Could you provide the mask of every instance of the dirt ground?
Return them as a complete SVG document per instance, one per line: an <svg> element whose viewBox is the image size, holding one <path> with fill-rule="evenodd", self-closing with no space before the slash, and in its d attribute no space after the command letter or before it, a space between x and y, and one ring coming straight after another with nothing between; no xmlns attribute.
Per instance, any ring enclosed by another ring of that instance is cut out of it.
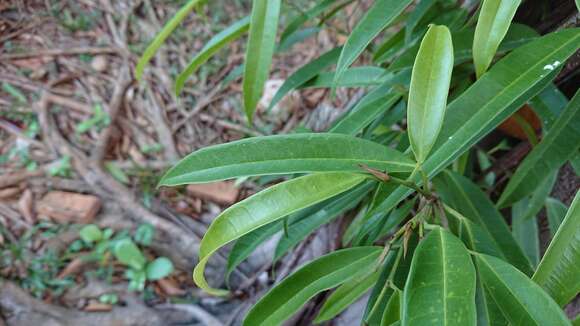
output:
<svg viewBox="0 0 580 326"><path fill-rule="evenodd" d="M179 97L174 94L173 83L177 74L212 35L249 13L249 1L215 1L187 18L153 60L140 83L134 80L134 66L148 43L184 1L112 0L0 1L0 226L0 247L13 257L17 251L23 258L7 267L0 262L0 325L189 325L238 325L246 310L277 280L283 278L303 262L336 248L338 223L323 227L278 263L275 278L270 278L272 244L267 244L234 272L230 284L235 294L227 298L209 297L194 286L189 276L196 261L199 242L211 220L224 208L262 188L268 180L247 180L240 184L227 182L206 186L156 189L156 184L163 172L180 158L199 148L251 136L290 132L303 125L317 132L323 130L363 93L359 90L340 90L331 99L326 89L310 89L291 95L269 115L259 110L254 128L247 125L241 106L241 85L238 72L244 56L243 39L221 52L192 77ZM176 271L161 281L149 282L143 292L128 291L122 266L80 262L78 253L69 253L79 234L78 224L94 223L102 229L111 228L115 233L134 232L143 224L154 226L154 240L142 250L148 259L165 256L173 262ZM263 103L267 103L282 80L300 66L344 41L344 36L336 30L349 31L368 1L363 1L334 22L335 26L276 56ZM569 204L580 183L578 177L568 165L561 171L553 195ZM209 268L208 277L213 284L223 282L227 256L223 253ZM320 300L308 305L291 323L298 324L311 317ZM118 301L114 304L102 300L104 294L114 294ZM333 324L349 325L349 313ZM509 172L501 166L496 167L499 174ZM298 8L309 1L303 0L293 4ZM547 230L544 217L541 227Z"/></svg>

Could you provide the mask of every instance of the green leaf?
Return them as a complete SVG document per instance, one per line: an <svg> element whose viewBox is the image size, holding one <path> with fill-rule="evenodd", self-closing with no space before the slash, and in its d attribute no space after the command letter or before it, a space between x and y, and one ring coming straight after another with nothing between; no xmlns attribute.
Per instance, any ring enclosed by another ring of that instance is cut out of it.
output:
<svg viewBox="0 0 580 326"><path fill-rule="evenodd" d="M321 73L316 77L303 84L300 88L323 88L344 87L348 87L352 88L356 87L375 86L384 83L388 77L385 69L373 66L358 66L347 69L343 72L340 80L336 81L334 80L335 72L325 72Z"/></svg>
<svg viewBox="0 0 580 326"><path fill-rule="evenodd" d="M526 25L516 24L512 24L509 29L507 34L498 48L497 52L503 54L529 42L537 38L539 34L534 30ZM452 33L454 53L453 57L455 66L468 62L472 59L472 46L475 30L474 28L466 28ZM419 49L419 43L403 52L389 67L389 70L396 71L408 69L412 68L414 61Z"/></svg>
<svg viewBox="0 0 580 326"><path fill-rule="evenodd" d="M375 325L379 323L391 297L393 294L392 278L395 270L402 256L402 250L395 249L389 251L386 256L382 267L381 268L381 273L370 295L364 312L363 319L365 325Z"/></svg>
<svg viewBox="0 0 580 326"><path fill-rule="evenodd" d="M551 236L554 237L559 227L563 221L565 217L566 213L568 209L567 206L557 199L551 197L546 199L545 204L548 220L550 232Z"/></svg>
<svg viewBox="0 0 580 326"><path fill-rule="evenodd" d="M433 152L423 165L423 169L429 177L433 177L458 158L486 135L492 131L503 121L515 113L527 101L547 86L556 75L559 70L545 70L544 67L557 61L563 62L577 50L580 39L580 29L576 28L552 33L539 38L513 51L495 65L459 97L449 104L445 117L442 129L434 146ZM413 192L407 188L400 186L373 211L389 211ZM421 183L420 177L416 175L414 182Z"/></svg>
<svg viewBox="0 0 580 326"><path fill-rule="evenodd" d="M285 43L286 39L290 38L298 31L301 26L309 20L313 19L321 14L327 9L332 6L338 1L335 0L324 0L313 7L300 14L291 20L281 34L280 39L280 43ZM339 1L339 5L352 2L353 0Z"/></svg>
<svg viewBox="0 0 580 326"><path fill-rule="evenodd" d="M106 161L108 162L104 162L104 166L107 171L118 181L124 184L129 184L130 180L126 173L117 165L114 162L110 161Z"/></svg>
<svg viewBox="0 0 580 326"><path fill-rule="evenodd" d="M501 310L511 325L520 325L524 326L535 325L570 325L570 323L560 308L541 288L513 266L497 258L481 254L476 254L475 259L484 286Z"/></svg>
<svg viewBox="0 0 580 326"><path fill-rule="evenodd" d="M532 264L533 267L538 266L540 254L539 241L539 231L536 218L527 218L526 214L529 204L529 200L525 197L524 199L514 204L512 208L512 232L516 240L525 253Z"/></svg>
<svg viewBox="0 0 580 326"><path fill-rule="evenodd" d="M530 100L529 104L540 118L542 122L542 130L544 133L549 132L557 118L568 104L568 98L553 84L551 84L535 97Z"/></svg>
<svg viewBox="0 0 580 326"><path fill-rule="evenodd" d="M222 48L233 41L240 37L248 31L250 23L250 17L245 17L234 23L210 39L202 49L191 61L188 65L178 76L175 82L175 92L177 96L180 94L186 81L197 69Z"/></svg>
<svg viewBox="0 0 580 326"><path fill-rule="evenodd" d="M371 187L375 185L374 182L368 182L355 188L350 191L340 195L330 201L315 213L305 217L300 220L290 224L288 228L288 234L282 237L278 243L274 255L274 261L278 260L288 251L305 238L312 232L321 226L328 223L346 211L356 206L369 191Z"/></svg>
<svg viewBox="0 0 580 326"><path fill-rule="evenodd" d="M565 305L579 293L580 289L580 273L578 273L578 266L580 266L580 192L577 192L575 197L563 221L551 242L534 275L533 280L545 289L560 306Z"/></svg>
<svg viewBox="0 0 580 326"><path fill-rule="evenodd" d="M580 92L577 92L566 108L558 118L548 133L536 147L530 152L519 166L506 187L498 201L498 207L506 207L529 194L535 189L552 173L567 161L575 155L580 147L580 109Z"/></svg>
<svg viewBox="0 0 580 326"><path fill-rule="evenodd" d="M262 95L264 85L268 76L275 47L276 35L281 4L281 0L254 0L252 3L252 10L249 35L245 59L243 83L243 88L244 108L248 121L252 121L253 114Z"/></svg>
<svg viewBox="0 0 580 326"><path fill-rule="evenodd" d="M325 301L314 321L315 324L332 319L343 311L362 296L376 283L379 276L379 270L362 277L353 278L339 286Z"/></svg>
<svg viewBox="0 0 580 326"><path fill-rule="evenodd" d="M475 325L476 321L475 290L475 269L468 252L462 242L450 233L440 228L435 228L425 239L421 241L414 254L410 272L405 287L403 295L402 325Z"/></svg>
<svg viewBox="0 0 580 326"><path fill-rule="evenodd" d="M139 270L143 269L146 263L146 259L145 258L139 249L132 240L128 239L122 239L115 243L113 250L114 256L122 263L136 270Z"/></svg>
<svg viewBox="0 0 580 326"><path fill-rule="evenodd" d="M317 133L319 134L308 133L260 137L246 139L204 148L190 154L179 162L164 175L159 184L167 186L215 181L247 176L315 172L334 172L339 171L360 172L359 164L365 164L373 168L395 172L410 172L414 167L413 162L401 153L376 143L347 135Z"/></svg>
<svg viewBox="0 0 580 326"><path fill-rule="evenodd" d="M134 237L135 242L144 246L149 246L152 242L154 237L155 231L155 229L153 225L146 223L144 223L137 228L135 232Z"/></svg>
<svg viewBox="0 0 580 326"><path fill-rule="evenodd" d="M291 316L305 303L316 294L328 289L335 287L364 272L372 269L381 251L381 247L359 247L335 251L309 263L285 279L262 297L250 311L242 324L247 326L276 325L280 324Z"/></svg>
<svg viewBox="0 0 580 326"><path fill-rule="evenodd" d="M444 26L431 25L421 43L413 68L410 87L407 119L410 143L418 163L423 163L427 157L437 138L443 122L453 67L453 46L449 30Z"/></svg>
<svg viewBox="0 0 580 326"><path fill-rule="evenodd" d="M489 293L484 287L482 283L480 274L478 271L477 276L476 298L477 316L477 326L508 326L508 323L502 313L497 302L495 302Z"/></svg>
<svg viewBox="0 0 580 326"><path fill-rule="evenodd" d="M356 105L345 117L340 119L333 127L329 129L329 132L354 135L373 121L381 114L395 104L401 97L401 95L392 91L385 87L380 86L375 89L363 97Z"/></svg>
<svg viewBox="0 0 580 326"><path fill-rule="evenodd" d="M427 13L435 4L438 0L420 0L419 2L407 18L405 28L405 43L409 44L412 38L413 32L421 20Z"/></svg>
<svg viewBox="0 0 580 326"><path fill-rule="evenodd" d="M168 258L164 257L159 257L153 261L148 263L146 267L146 275L148 280L158 280L166 277L173 272L174 268L172 262Z"/></svg>
<svg viewBox="0 0 580 326"><path fill-rule="evenodd" d="M473 49L474 61L477 78L481 77L489 67L495 55L497 49L507 32L511 22L521 1L522 0L484 0L480 12L475 32L473 44Z"/></svg>
<svg viewBox="0 0 580 326"><path fill-rule="evenodd" d="M186 17L193 9L206 3L208 0L189 0L189 2L182 7L163 28L156 36L139 59L135 69L135 75L137 80L141 79L144 69L156 52L173 31Z"/></svg>
<svg viewBox="0 0 580 326"><path fill-rule="evenodd" d="M79 232L79 237L85 242L89 244L96 242L97 242L103 238L103 236L102 232L99 227L93 224L91 224L84 226Z"/></svg>
<svg viewBox="0 0 580 326"><path fill-rule="evenodd" d="M318 75L323 70L336 62L341 51L341 47L337 47L323 54L317 58L306 64L297 70L285 80L272 99L267 110L269 110L285 97L284 96Z"/></svg>
<svg viewBox="0 0 580 326"><path fill-rule="evenodd" d="M230 275L236 267L252 254L257 247L282 229L282 221L277 221L263 226L251 232L246 234L236 241L229 254L227 265L226 275Z"/></svg>
<svg viewBox="0 0 580 326"><path fill-rule="evenodd" d="M363 181L366 177L358 174L340 173L323 173L301 177L275 185L252 196L226 209L212 222L202 240L200 246L199 261L194 270L194 280L196 284L210 294L221 295L228 291L211 289L205 280L204 273L205 266L211 255L221 247L262 226L273 222L301 209L312 205L339 194L355 186Z"/></svg>
<svg viewBox="0 0 580 326"><path fill-rule="evenodd" d="M452 207L468 219L480 227L494 240L495 244L501 251L502 255L500 257L511 263L523 272L529 275L533 273L530 263L512 235L508 226L503 217L483 191L475 184L467 178L456 173L446 170L433 180L437 192L441 197L444 202Z"/></svg>
<svg viewBox="0 0 580 326"><path fill-rule="evenodd" d="M333 80L335 85L338 85L348 67L354 62L376 36L384 29L392 23L395 18L401 14L404 9L408 6L411 0L376 0L372 6L351 33L344 46L337 64L336 72Z"/></svg>
<svg viewBox="0 0 580 326"><path fill-rule="evenodd" d="M393 325L395 323L400 320L401 317L400 312L402 304L401 302L402 294L400 290L395 290L393 294L389 300L382 316L380 325L383 326Z"/></svg>
<svg viewBox="0 0 580 326"><path fill-rule="evenodd" d="M523 219L535 218L540 211L543 207L546 199L552 191L558 175L557 170L551 173L533 192L529 199L528 204L522 211L523 215Z"/></svg>
<svg viewBox="0 0 580 326"><path fill-rule="evenodd" d="M495 241L484 228L476 224L458 212L447 206L446 205L446 210L449 214L447 217L449 222L450 230L459 238L463 241L468 248L479 253L483 253L504 259L504 256L501 250Z"/></svg>

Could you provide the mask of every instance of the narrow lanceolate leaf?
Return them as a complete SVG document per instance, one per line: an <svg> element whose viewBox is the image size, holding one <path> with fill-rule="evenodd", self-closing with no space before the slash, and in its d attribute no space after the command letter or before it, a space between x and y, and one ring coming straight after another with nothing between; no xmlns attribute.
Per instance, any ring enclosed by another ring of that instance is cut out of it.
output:
<svg viewBox="0 0 580 326"><path fill-rule="evenodd" d="M446 170L434 179L435 188L445 203L455 209L465 217L479 226L493 239L495 246L499 248L501 252L501 258L509 262L528 275L532 275L533 271L528 260L511 233L508 226L500 212L496 209L491 201L487 196L477 185L467 178L456 173ZM492 253L483 251L485 253L490 254Z"/></svg>
<svg viewBox="0 0 580 326"><path fill-rule="evenodd" d="M540 256L539 239L539 230L536 218L526 218L526 211L529 205L529 198L525 198L514 204L512 208L512 232L516 240L534 267L538 265Z"/></svg>
<svg viewBox="0 0 580 326"><path fill-rule="evenodd" d="M376 283L379 276L379 271L374 272L361 277L353 278L343 284L332 293L325 302L315 320L314 321L315 324L332 319L343 311L349 306L363 295Z"/></svg>
<svg viewBox="0 0 580 326"><path fill-rule="evenodd" d="M492 61L498 47L507 32L511 22L519 5L522 0L484 0L481 9L475 33L473 45L473 51L476 74L478 78L482 76L488 68Z"/></svg>
<svg viewBox="0 0 580 326"><path fill-rule="evenodd" d="M256 0L252 2L252 10L249 35L246 52L244 69L243 88L244 107L248 120L251 121L257 104L262 96L263 88L269 72L275 47L276 33L277 31L281 0Z"/></svg>
<svg viewBox="0 0 580 326"><path fill-rule="evenodd" d="M561 309L542 289L525 275L509 264L497 258L481 254L476 254L475 258L479 273L485 288L493 299L498 304L504 315L511 325L519 325L524 326L535 325L539 326L544 325L570 325L570 323Z"/></svg>
<svg viewBox="0 0 580 326"><path fill-rule="evenodd" d="M421 20L427 13L435 4L438 0L421 0L417 5L411 12L406 20L405 33L405 43L409 44L412 38L415 29Z"/></svg>
<svg viewBox="0 0 580 326"><path fill-rule="evenodd" d="M285 80L274 96L269 106L268 110L274 106L289 93L313 78L325 69L336 62L340 54L342 47L337 47L325 53L297 70Z"/></svg>
<svg viewBox="0 0 580 326"><path fill-rule="evenodd" d="M453 47L450 33L447 27L431 25L421 43L413 68L409 94L409 100L407 118L410 143L418 163L424 162L437 138L443 122L453 67Z"/></svg>
<svg viewBox="0 0 580 326"><path fill-rule="evenodd" d="M317 212L304 216L301 220L291 223L288 227L288 234L283 236L277 244L274 255L274 260L276 261L316 229L325 224L330 222L344 212L355 207L376 183L369 181L347 192L327 201Z"/></svg>
<svg viewBox="0 0 580 326"><path fill-rule="evenodd" d="M475 269L468 252L462 242L450 233L440 228L436 228L423 240L421 241L414 254L411 267L404 291L403 296L402 325L475 325L476 319L475 294Z"/></svg>
<svg viewBox="0 0 580 326"><path fill-rule="evenodd" d="M528 26L519 24L512 24L509 29L507 34L497 50L497 54L503 54L529 42L535 39L539 36L537 32ZM473 40L475 31L475 28L467 28L452 33L453 46L454 50L454 64L457 65L471 61L473 56L472 51ZM404 51L389 67L389 70L395 71L411 69L419 48L418 44Z"/></svg>
<svg viewBox="0 0 580 326"><path fill-rule="evenodd" d="M377 0L374 3L354 29L344 46L337 65L336 73L334 79L335 84L338 84L344 72L359 56L376 36L384 29L391 24L396 17L407 7L412 0Z"/></svg>
<svg viewBox="0 0 580 326"><path fill-rule="evenodd" d="M160 185L171 186L192 183L199 183L215 181L247 176L297 173L346 171L361 172L359 164L364 164L370 167L391 172L410 172L414 167L414 163L400 152L370 141L350 136L336 134L310 133L259 137L246 139L201 149L188 155L167 172L160 181Z"/></svg>
<svg viewBox="0 0 580 326"><path fill-rule="evenodd" d="M536 272L532 279L546 290L558 304L562 306L566 304L580 292L580 274L577 269L580 265L580 192L577 193L564 219L540 263Z"/></svg>
<svg viewBox="0 0 580 326"><path fill-rule="evenodd" d="M402 250L396 249L391 249L387 254L384 260L380 275L371 292L363 315L363 325L375 325L379 323L381 318L394 291L391 283L394 272L402 255Z"/></svg>
<svg viewBox="0 0 580 326"><path fill-rule="evenodd" d="M300 88L321 88L344 87L358 87L373 86L381 84L389 77L385 69L373 66L358 66L347 69L342 73L342 78L338 81L334 81L335 72L325 72L321 73L316 77L301 86Z"/></svg>
<svg viewBox="0 0 580 326"><path fill-rule="evenodd" d="M361 175L345 173L325 173L305 176L278 184L260 192L230 207L221 213L211 224L201 242L200 246L199 261L194 270L194 280L199 287L212 294L221 295L227 292L210 288L205 279L204 275L205 265L212 254L225 245L262 226L276 221L294 212L317 203L341 193L355 186L363 181L365 177Z"/></svg>
<svg viewBox="0 0 580 326"><path fill-rule="evenodd" d="M248 16L231 25L227 28L214 36L194 58L190 62L183 72L180 73L175 82L175 88L176 96L180 94L187 79L203 64L217 52L222 48L239 37L246 33L249 27L250 19Z"/></svg>
<svg viewBox="0 0 580 326"><path fill-rule="evenodd" d="M553 62L564 62L578 49L580 42L580 29L575 28L552 33L539 38L513 51L501 60L460 96L451 103L446 112L442 130L434 147L433 152L423 166L423 170L431 177L437 174L519 109L527 101L545 88L558 73L558 69L550 70L545 68L553 67ZM374 210L379 211L388 211L413 192L402 186L396 190ZM420 177L416 177L415 182L421 183Z"/></svg>
<svg viewBox="0 0 580 326"><path fill-rule="evenodd" d="M386 326L393 325L398 322L400 322L401 315L400 313L402 304L401 302L402 296L402 292L397 289L390 298L385 309L381 318L380 326Z"/></svg>
<svg viewBox="0 0 580 326"><path fill-rule="evenodd" d="M553 198L547 198L545 204L551 236L554 237L565 216L568 209L567 206L557 199Z"/></svg>
<svg viewBox="0 0 580 326"><path fill-rule="evenodd" d="M358 247L354 248L339 250L324 256L306 265L285 279L266 294L250 311L244 321L243 325L250 326L263 326L278 325L293 315L303 305L316 294L337 286L372 268L381 252L381 247Z"/></svg>
<svg viewBox="0 0 580 326"><path fill-rule="evenodd" d="M156 36L149 46L147 48L139 60L135 70L135 75L138 81L140 79L146 66L156 52L173 31L185 18L193 9L200 5L205 4L208 0L190 0L187 4L182 7L163 28Z"/></svg>
<svg viewBox="0 0 580 326"><path fill-rule="evenodd" d="M519 166L507 185L498 202L498 207L505 207L529 194L554 171L575 155L580 147L580 92L577 92L566 108L558 118L548 133L540 143L533 149Z"/></svg>
<svg viewBox="0 0 580 326"><path fill-rule="evenodd" d="M283 226L282 221L277 221L263 226L251 232L246 234L236 241L229 254L228 258L226 275L229 276L240 263L250 256L253 251L261 244L281 230Z"/></svg>
<svg viewBox="0 0 580 326"><path fill-rule="evenodd" d="M355 107L342 118L329 130L329 132L355 135L357 133L368 125L382 113L391 107L400 99L401 95L391 90L387 87L382 87L380 86L375 89L363 97Z"/></svg>

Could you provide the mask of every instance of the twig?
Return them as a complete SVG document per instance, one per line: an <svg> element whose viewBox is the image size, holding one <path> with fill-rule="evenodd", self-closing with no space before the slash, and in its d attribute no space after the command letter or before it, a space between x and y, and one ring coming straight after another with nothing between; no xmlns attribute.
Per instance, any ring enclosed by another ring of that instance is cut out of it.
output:
<svg viewBox="0 0 580 326"><path fill-rule="evenodd" d="M127 66L123 64L123 67L119 74L119 80L117 83L113 92L112 99L108 106L109 106L109 111L110 123L105 130L101 133L94 150L92 154L92 159L100 164L106 154L107 146L111 137L113 128L119 114L123 105L125 94L132 82L132 80L129 76L129 72Z"/></svg>
<svg viewBox="0 0 580 326"><path fill-rule="evenodd" d="M94 55L101 54L115 54L119 53L120 49L111 47L83 47L81 48L59 49L43 49L35 50L33 49L26 53L7 54L0 56L0 61L7 60L17 60L30 58L37 57L42 57L47 56L51 57L60 56L66 56L86 54Z"/></svg>
<svg viewBox="0 0 580 326"><path fill-rule="evenodd" d="M264 134L256 130L253 130L243 126L237 124L222 120L217 119L207 114L199 113L199 117L202 121L210 123L214 123L219 126L224 128L229 129L253 136L263 136Z"/></svg>
<svg viewBox="0 0 580 326"><path fill-rule="evenodd" d="M179 310L187 312L194 316L197 319L207 326L223 326L223 323L215 317L197 305L191 304L162 304L154 306L155 308Z"/></svg>

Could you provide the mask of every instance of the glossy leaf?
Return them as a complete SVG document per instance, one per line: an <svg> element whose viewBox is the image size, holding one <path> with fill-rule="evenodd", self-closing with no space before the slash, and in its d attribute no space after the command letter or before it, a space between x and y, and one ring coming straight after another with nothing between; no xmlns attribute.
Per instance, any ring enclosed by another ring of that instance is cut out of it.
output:
<svg viewBox="0 0 580 326"><path fill-rule="evenodd" d="M543 70L545 66L556 61L563 62L577 50L580 39L580 29L576 28L552 33L539 38L513 51L497 63L485 74L460 96L452 102L448 106L441 132L429 158L423 165L423 169L429 177L433 177L454 161L521 107L527 101L547 86L556 75L558 71ZM389 211L413 192L401 185L373 211ZM420 177L416 176L414 182L421 183Z"/></svg>
<svg viewBox="0 0 580 326"><path fill-rule="evenodd" d="M526 274L531 275L533 272L530 263L512 235L508 226L504 218L496 208L484 192L475 184L467 178L456 173L446 170L434 179L435 189L445 203L449 205L460 213L466 218L482 228L493 240L496 247L500 249L502 254L500 257L511 263Z"/></svg>
<svg viewBox="0 0 580 326"><path fill-rule="evenodd" d="M524 326L535 325L570 325L570 323L561 309L542 289L525 275L509 264L497 258L481 254L476 254L475 258L481 278L486 289L497 303L504 315L511 325L520 325Z"/></svg>
<svg viewBox="0 0 580 326"><path fill-rule="evenodd" d="M335 72L325 72L321 73L316 77L304 84L299 88L322 88L345 87L356 87L375 86L384 83L388 78L387 72L385 69L373 66L360 66L347 69L343 72L340 80L336 81L334 80Z"/></svg>
<svg viewBox="0 0 580 326"><path fill-rule="evenodd" d="M346 211L355 207L375 184L372 182L365 183L348 192L338 196L330 201L313 214L305 217L299 221L293 223L288 226L288 234L283 236L277 244L274 255L275 262L312 232L321 226L328 223Z"/></svg>
<svg viewBox="0 0 580 326"><path fill-rule="evenodd" d="M525 207L523 211L523 219L528 219L535 218L544 206L545 201L551 192L556 182L558 175L557 171L553 171L533 192L529 198L527 207Z"/></svg>
<svg viewBox="0 0 580 326"><path fill-rule="evenodd" d="M490 65L496 53L497 48L505 36L512 20L521 1L522 0L484 0L480 12L475 32L473 46L474 63L477 77L479 78L483 75Z"/></svg>
<svg viewBox="0 0 580 326"><path fill-rule="evenodd" d="M526 214L529 203L529 199L525 198L524 199L514 204L512 208L512 232L516 240L532 264L533 267L537 266L539 262L540 251L539 244L539 231L536 218L526 218Z"/></svg>
<svg viewBox="0 0 580 326"><path fill-rule="evenodd" d="M407 119L410 143L418 163L423 163L427 157L434 143L441 128L447 103L447 99L453 66L453 47L449 30L444 26L438 26L432 25L423 39L413 67L409 95Z"/></svg>
<svg viewBox="0 0 580 326"><path fill-rule="evenodd" d="M341 47L337 47L323 54L317 58L306 64L297 70L285 80L272 99L269 105L268 110L269 110L285 97L284 96L318 75L320 72L336 62L341 52Z"/></svg>
<svg viewBox="0 0 580 326"><path fill-rule="evenodd" d="M410 43L414 30L422 19L432 7L436 4L437 0L420 0L413 10L406 19L405 32L405 43Z"/></svg>
<svg viewBox="0 0 580 326"><path fill-rule="evenodd" d="M509 29L507 34L501 43L497 51L498 54L503 54L529 42L537 38L539 34L534 30L526 25L516 24L512 24ZM459 65L471 61L473 56L472 47L475 29L471 28L467 28L452 33L454 55L453 56L455 65ZM419 48L419 43L417 45L409 48L403 53L389 66L389 70L395 71L411 69Z"/></svg>
<svg viewBox="0 0 580 326"><path fill-rule="evenodd" d="M557 118L558 118L568 103L568 99L553 83L547 87L535 97L531 99L529 103L542 122L542 130L544 133L549 132Z"/></svg>
<svg viewBox="0 0 580 326"><path fill-rule="evenodd" d="M275 47L276 35L281 4L281 0L256 0L252 2L252 9L250 27L245 59L243 83L243 96L244 108L248 121L252 121L253 114L260 99L263 93L263 88L268 76Z"/></svg>
<svg viewBox="0 0 580 326"><path fill-rule="evenodd" d="M566 213L568 209L567 206L557 199L551 197L546 199L545 204L546 209L547 213L549 227L551 236L554 237L558 229L565 217Z"/></svg>
<svg viewBox="0 0 580 326"><path fill-rule="evenodd" d="M401 315L400 316L402 294L400 290L395 290L393 294L390 298L388 302L385 310L382 316L380 326L387 326L392 325L397 322L400 321Z"/></svg>
<svg viewBox="0 0 580 326"><path fill-rule="evenodd" d="M263 226L251 232L246 234L236 241L228 256L226 275L229 276L234 270L234 269L254 252L257 247L278 232L281 231L283 226L282 221L277 221Z"/></svg>
<svg viewBox="0 0 580 326"><path fill-rule="evenodd" d="M436 228L432 231L421 241L414 254L410 272L405 287L403 295L402 325L475 325L476 321L475 292L475 269L468 252L462 242L450 233L440 228Z"/></svg>
<svg viewBox="0 0 580 326"><path fill-rule="evenodd" d="M345 117L340 119L333 127L329 129L329 132L355 135L355 134L368 125L382 113L394 105L401 97L401 95L383 87L379 86L374 90L365 95L353 109Z"/></svg>
<svg viewBox="0 0 580 326"><path fill-rule="evenodd" d="M315 324L332 319L343 311L362 296L376 283L379 276L379 271L376 271L368 275L361 277L353 278L339 286L325 301L314 321Z"/></svg>
<svg viewBox="0 0 580 326"><path fill-rule="evenodd" d="M505 207L522 198L529 194L540 184L554 171L575 155L580 147L580 100L580 92L577 92L566 108L557 119L550 131L534 149L530 152L519 166L506 187L498 201L498 207Z"/></svg>
<svg viewBox="0 0 580 326"><path fill-rule="evenodd" d="M328 289L335 287L364 272L369 270L376 261L382 249L378 247L358 247L347 249L339 250L324 256L304 266L277 285L258 301L245 318L243 325L252 326L267 326L280 324L294 314L304 304L316 294Z"/></svg>
<svg viewBox="0 0 580 326"><path fill-rule="evenodd" d="M202 240L200 246L199 261L194 270L194 281L201 288L212 294L222 295L228 292L210 288L204 277L205 265L213 253L225 245L262 226L276 221L294 212L339 194L355 186L363 181L365 177L357 174L341 173L323 173L301 177L275 185L252 196L226 209L212 222Z"/></svg>
<svg viewBox="0 0 580 326"><path fill-rule="evenodd" d="M392 284L392 280L394 272L402 256L402 251L397 249L391 249L386 255L379 277L372 290L367 303L363 316L364 325L375 325L379 324L390 299L394 293L394 290Z"/></svg>
<svg viewBox="0 0 580 326"><path fill-rule="evenodd" d="M482 283L481 277L478 271L477 279L476 296L477 318L477 326L508 326L509 324L503 315L500 309L498 304L484 287Z"/></svg>
<svg viewBox="0 0 580 326"><path fill-rule="evenodd" d="M248 16L231 25L210 39L202 49L191 61L188 65L178 76L175 82L175 88L176 96L180 94L187 79L204 63L223 47L240 37L248 31L250 20Z"/></svg>
<svg viewBox="0 0 580 326"><path fill-rule="evenodd" d="M146 49L136 65L135 74L137 80L141 79L144 69L156 52L173 31L186 17L193 9L201 5L205 4L208 0L189 0L189 2L182 7L163 28L156 36L154 39Z"/></svg>
<svg viewBox="0 0 580 326"><path fill-rule="evenodd" d="M566 304L578 294L580 290L580 273L578 273L578 266L580 266L580 192L577 192L575 197L565 217L556 234L552 240L532 279L546 290L558 304L562 306Z"/></svg>
<svg viewBox="0 0 580 326"><path fill-rule="evenodd" d="M339 85L345 71L359 56L377 35L388 26L392 23L395 18L400 15L405 8L411 3L411 0L376 0L363 17L351 33L343 48L339 59L337 65L336 73L334 77L334 84Z"/></svg>
<svg viewBox="0 0 580 326"><path fill-rule="evenodd" d="M307 133L250 138L219 145L204 148L190 154L183 159L167 172L160 181L160 185L171 186L192 183L198 183L215 181L247 176L314 172L331 172L340 171L361 172L359 164L365 164L371 167L392 172L410 172L414 167L413 162L401 153L376 143L347 135L317 133Z"/></svg>

